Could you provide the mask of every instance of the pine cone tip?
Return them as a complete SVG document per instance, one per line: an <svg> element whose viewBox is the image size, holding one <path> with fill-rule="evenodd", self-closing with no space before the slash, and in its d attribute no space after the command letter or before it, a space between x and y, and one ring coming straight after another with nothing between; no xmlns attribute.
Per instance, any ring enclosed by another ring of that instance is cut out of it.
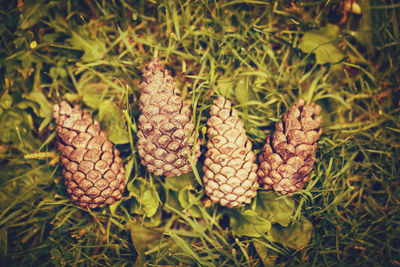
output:
<svg viewBox="0 0 400 267"><path fill-rule="evenodd" d="M157 58L153 58L147 63L145 65L142 70L143 77L145 80L146 81L150 78L154 76L156 72L164 72L169 74L169 70L165 69L163 65L159 59Z"/></svg>

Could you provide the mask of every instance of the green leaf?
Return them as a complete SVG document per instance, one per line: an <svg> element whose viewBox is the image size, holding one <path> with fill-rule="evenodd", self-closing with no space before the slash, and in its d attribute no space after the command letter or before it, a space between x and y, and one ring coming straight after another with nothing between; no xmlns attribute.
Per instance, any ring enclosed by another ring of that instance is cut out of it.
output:
<svg viewBox="0 0 400 267"><path fill-rule="evenodd" d="M180 205L185 209L193 216L197 218L201 217L202 215L197 204L200 204L199 197L199 195L196 195L195 190L191 190L190 187L186 187L181 190L178 197Z"/></svg>
<svg viewBox="0 0 400 267"><path fill-rule="evenodd" d="M248 85L248 78L242 78L237 81L235 88L235 96L241 105L242 104L252 100L257 100L257 97L253 90L250 89Z"/></svg>
<svg viewBox="0 0 400 267"><path fill-rule="evenodd" d="M50 33L43 35L43 40L42 38L43 43L51 44L55 42L57 38L59 38L61 34L60 32L56 32L54 33Z"/></svg>
<svg viewBox="0 0 400 267"><path fill-rule="evenodd" d="M0 99L0 106L4 109L8 109L12 106L13 100L12 96L10 96L10 95L6 93L2 95Z"/></svg>
<svg viewBox="0 0 400 267"><path fill-rule="evenodd" d="M86 27L81 26L75 31L71 29L72 38L66 40L71 44L73 48L78 50L82 50L85 52L81 58L82 61L93 61L98 60L103 58L106 52L105 43L101 40L97 38L92 40L89 36L88 31Z"/></svg>
<svg viewBox="0 0 400 267"><path fill-rule="evenodd" d="M68 102L72 103L77 102L81 101L80 100L80 98L79 94L75 93L65 93L63 96L67 101ZM93 107L87 104L87 103L85 103L89 106L93 108L97 108L97 106L95 107Z"/></svg>
<svg viewBox="0 0 400 267"><path fill-rule="evenodd" d="M38 116L43 118L51 116L53 107L51 103L47 100L46 96L40 91L32 91L28 96L27 94L26 98L35 102L39 104L40 107Z"/></svg>
<svg viewBox="0 0 400 267"><path fill-rule="evenodd" d="M167 207L171 207L177 210L181 210L182 208L179 202L178 195L179 197L179 194L173 190L167 189L166 192L166 200L163 206L163 210L171 214L173 211Z"/></svg>
<svg viewBox="0 0 400 267"><path fill-rule="evenodd" d="M248 92L248 88L246 85L246 80L244 79L240 79L237 83L235 89L235 96L239 103L243 103L247 102L249 97Z"/></svg>
<svg viewBox="0 0 400 267"><path fill-rule="evenodd" d="M217 83L217 87L222 96L229 99L231 96L233 92L234 84L234 80L230 77L222 77L218 79Z"/></svg>
<svg viewBox="0 0 400 267"><path fill-rule="evenodd" d="M104 83L94 81L94 77L89 73L87 72L82 75L77 84L77 90L83 101L88 106L94 109L98 109L102 101L102 100L107 93L109 89L107 85Z"/></svg>
<svg viewBox="0 0 400 267"><path fill-rule="evenodd" d="M141 215L143 211L147 217L151 217L156 214L160 202L158 193L155 186L151 184L147 181L142 178L136 178L132 183L128 184L127 188L131 196L133 196L139 205L136 205L134 201L133 206L133 212Z"/></svg>
<svg viewBox="0 0 400 267"><path fill-rule="evenodd" d="M271 238L270 242L278 242L290 248L297 250L301 249L307 245L310 241L312 236L313 229L313 225L310 221L303 217L300 221L295 222L294 224L287 227L283 227L278 224L273 225L270 232Z"/></svg>
<svg viewBox="0 0 400 267"><path fill-rule="evenodd" d="M31 51L26 51L28 52L24 53L22 61L22 65L23 69L27 70L28 69L31 67L33 61L33 57L32 56Z"/></svg>
<svg viewBox="0 0 400 267"><path fill-rule="evenodd" d="M148 186L146 186L141 199L144 206L145 213L147 217L151 217L156 214L159 204L159 197L157 192L153 186L150 186L150 184L145 184Z"/></svg>
<svg viewBox="0 0 400 267"><path fill-rule="evenodd" d="M35 114L39 116L40 112L40 106L37 102L26 99L22 99L16 106L19 108L24 110L28 108L31 108Z"/></svg>
<svg viewBox="0 0 400 267"><path fill-rule="evenodd" d="M189 172L189 173L178 176L172 176L165 179L165 187L167 188L178 192L179 191L183 188L190 187L194 188L197 186L197 182L193 173L194 172Z"/></svg>
<svg viewBox="0 0 400 267"><path fill-rule="evenodd" d="M126 226L129 230L131 235L132 242L138 255L136 262L136 266L145 266L145 254L144 256L145 251L154 246L154 241L161 239L161 233L157 231L143 226L139 223L128 222Z"/></svg>
<svg viewBox="0 0 400 267"><path fill-rule="evenodd" d="M143 205L134 197L135 198L131 198L129 202L130 204L130 213L134 214L143 215L145 212L143 208ZM132 197L133 196L135 195L131 193Z"/></svg>
<svg viewBox="0 0 400 267"><path fill-rule="evenodd" d="M122 111L117 107L110 101L103 101L99 107L99 122L101 123L102 127L107 133L111 142L115 144L124 144L129 142L129 138L127 130L124 123Z"/></svg>
<svg viewBox="0 0 400 267"><path fill-rule="evenodd" d="M344 57L342 50L340 50L336 44L339 32L339 28L335 25L328 24L327 26L318 30L309 31L305 33L301 39L299 44L299 48L305 53L315 53L316 59L317 64L333 63L337 63L343 59Z"/></svg>
<svg viewBox="0 0 400 267"><path fill-rule="evenodd" d="M31 107L37 116L44 118L51 117L52 111L53 106L52 105L47 99L45 95L40 91L35 90L23 97L28 100L22 100L17 106L22 109L26 109L27 107Z"/></svg>
<svg viewBox="0 0 400 267"><path fill-rule="evenodd" d="M272 191L260 191L257 196L257 201L256 212L262 217L268 220L272 223L278 223L283 226L289 225L291 216L295 213L295 204L293 200L287 197L279 198L278 200L278 195Z"/></svg>
<svg viewBox="0 0 400 267"><path fill-rule="evenodd" d="M162 213L161 209L157 209L157 212L151 217L144 217L143 220L143 225L147 227L156 227L160 225L162 221L163 217L162 216L163 213Z"/></svg>
<svg viewBox="0 0 400 267"><path fill-rule="evenodd" d="M253 242L254 248L255 246L256 251L264 266L275 266L275 263L278 256L278 254L272 250L267 248L267 247L262 244L258 242Z"/></svg>
<svg viewBox="0 0 400 267"><path fill-rule="evenodd" d="M237 212L232 216L230 218L230 225L234 233L239 236L243 236L260 237L262 233L268 232L271 228L271 223L267 220L259 216L255 211L251 210L247 210L242 213Z"/></svg>
<svg viewBox="0 0 400 267"><path fill-rule="evenodd" d="M64 68L60 67L51 67L49 73L50 77L51 77L55 80L59 79L59 77L61 78L65 78L67 76L67 72Z"/></svg>
<svg viewBox="0 0 400 267"><path fill-rule="evenodd" d="M20 15L20 19L18 27L23 30L27 29L35 25L44 17L48 14L48 10L51 6L56 4L55 2L53 3L44 4L45 0L42 0L38 1L28 2L28 4L24 6L23 12L21 16Z"/></svg>
<svg viewBox="0 0 400 267"><path fill-rule="evenodd" d="M22 110L15 108L9 109L2 113L0 117L0 141L3 143L8 143L10 142L15 144L20 142L18 135L19 134L22 138L26 136L30 133L30 121L31 119L29 114Z"/></svg>

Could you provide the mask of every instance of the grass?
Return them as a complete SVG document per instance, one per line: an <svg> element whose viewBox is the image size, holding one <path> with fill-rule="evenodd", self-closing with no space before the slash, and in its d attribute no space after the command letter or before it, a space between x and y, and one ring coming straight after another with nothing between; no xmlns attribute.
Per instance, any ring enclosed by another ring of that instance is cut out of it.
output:
<svg viewBox="0 0 400 267"><path fill-rule="evenodd" d="M0 263L12 266L62 266L66 265L121 266L199 265L220 266L400 266L399 191L400 127L399 68L400 42L399 21L400 6L394 1L358 1L363 14L348 14L346 22L340 23L340 12L334 9L344 1L188 1L15 1L2 5L0 24L0 65L1 71L0 130ZM248 206L232 210L208 203L201 185L201 158L195 172L181 177L164 178L151 175L141 165L136 152L136 137L141 75L140 68L153 57L161 58L172 72L185 100L192 105L197 132L203 145L209 106L218 94L231 100L239 112L256 154L260 153L266 137L299 96L322 106L323 129L311 178L304 189L290 197L274 195L275 202L262 202L270 193L264 192ZM127 171L127 188L122 201L101 210L86 210L73 205L63 185L61 167L56 160L54 123L51 119L51 105L64 99L80 104L97 119L117 143ZM283 227L274 218L284 210L288 211L289 226ZM306 33L315 34L306 40L316 45L311 52L304 52ZM272 238L275 230L290 234L287 241ZM250 234L241 234L235 224L242 223ZM249 217L249 210L257 213L257 217ZM311 222L313 228L303 228ZM332 32L326 25L334 25Z"/></svg>

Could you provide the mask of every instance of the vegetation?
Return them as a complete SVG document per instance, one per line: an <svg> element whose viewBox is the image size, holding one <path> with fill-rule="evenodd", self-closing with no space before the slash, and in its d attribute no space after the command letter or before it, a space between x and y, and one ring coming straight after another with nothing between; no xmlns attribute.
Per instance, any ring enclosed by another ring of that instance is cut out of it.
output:
<svg viewBox="0 0 400 267"><path fill-rule="evenodd" d="M339 266L400 266L400 187L399 183L400 135L400 33L399 29L400 5L395 0L203 1L136 1L21 0L1 2L0 35L0 165L0 264L11 266L132 266L188 265L197 266ZM233 209L224 208L208 201L201 184L203 155L193 173L178 177L163 178L149 174L141 164L136 149L136 138L141 76L141 68L153 57L159 57L172 72L185 100L192 105L196 128L204 155L206 122L211 102L220 94L231 100L240 113L255 153L259 154L267 136L289 108L299 97L322 106L323 130L315 158L314 171L304 189L288 197L260 189L251 205ZM53 104L63 100L80 105L97 119L120 151L126 169L127 188L122 200L104 209L85 210L73 204L65 189L55 144L55 126L51 116Z"/></svg>

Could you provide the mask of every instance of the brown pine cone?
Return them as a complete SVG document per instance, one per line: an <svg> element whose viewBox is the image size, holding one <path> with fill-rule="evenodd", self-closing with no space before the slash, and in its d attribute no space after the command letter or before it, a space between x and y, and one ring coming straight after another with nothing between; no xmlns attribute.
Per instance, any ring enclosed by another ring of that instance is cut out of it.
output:
<svg viewBox="0 0 400 267"><path fill-rule="evenodd" d="M101 130L98 121L93 121L91 115L83 112L79 106L72 107L64 101L59 104L54 105L53 115L57 125L56 129L58 133L58 148L61 153L61 162L64 167L63 172L68 193L73 201L82 207L87 207L92 208L103 207L107 204L112 204L121 198L125 188L125 171L118 151L109 140L105 131Z"/></svg>
<svg viewBox="0 0 400 267"><path fill-rule="evenodd" d="M203 180L206 192L212 201L231 208L241 205L243 203L250 203L252 198L256 195L258 185L256 172L257 170L256 157L252 150L252 144L248 139L243 124L238 117L237 111L231 107L231 102L222 97L218 97L211 108L210 113L210 117L207 122L208 128L207 132L209 139L207 145L206 157L203 168L204 172Z"/></svg>
<svg viewBox="0 0 400 267"><path fill-rule="evenodd" d="M276 126L276 130L271 138L270 134L267 138L267 142L263 148L262 153L259 157L260 166L258 172L260 179L260 183L266 189L272 189L283 194L291 193L302 189L304 185L308 180L314 164L313 156L317 147L317 142L322 132L320 126L322 119L319 115L321 107L313 103L306 105L304 99L299 99L296 105L292 106L287 114L286 113L282 121L278 122Z"/></svg>
<svg viewBox="0 0 400 267"><path fill-rule="evenodd" d="M189 153L192 153L192 149L194 144L194 126L191 120L191 112L189 107L184 104L181 98L181 93L175 84L169 70L164 69L160 62L156 58L148 63L142 71L144 79L141 85L142 90L140 100L140 106L141 114L138 121L138 152L141 159L141 163L146 166L148 171L154 173L155 175L176 176L190 172L192 170L189 160ZM200 144L196 141L195 154L192 160L196 163L200 154Z"/></svg>

